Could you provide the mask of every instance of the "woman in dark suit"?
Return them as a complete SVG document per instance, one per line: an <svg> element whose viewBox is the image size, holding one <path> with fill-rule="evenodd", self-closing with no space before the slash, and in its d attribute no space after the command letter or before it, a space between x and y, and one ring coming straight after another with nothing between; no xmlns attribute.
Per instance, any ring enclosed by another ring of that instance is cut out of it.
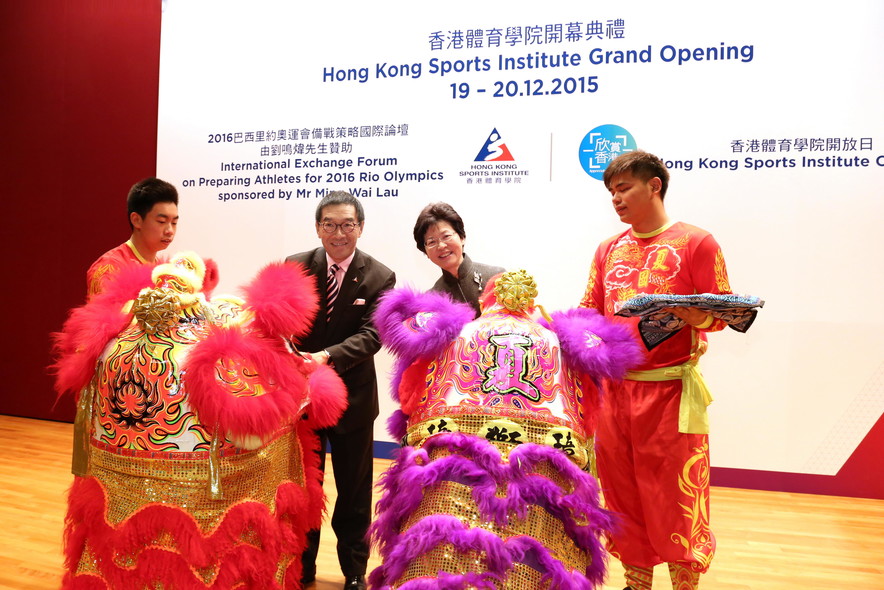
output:
<svg viewBox="0 0 884 590"><path fill-rule="evenodd" d="M472 261L463 250L466 235L462 218L449 204L442 202L428 204L418 216L413 233L417 248L442 270L442 276L433 286L431 290L448 293L454 300L471 303L477 317L480 313L479 298L488 280L505 271L503 267L484 264Z"/></svg>

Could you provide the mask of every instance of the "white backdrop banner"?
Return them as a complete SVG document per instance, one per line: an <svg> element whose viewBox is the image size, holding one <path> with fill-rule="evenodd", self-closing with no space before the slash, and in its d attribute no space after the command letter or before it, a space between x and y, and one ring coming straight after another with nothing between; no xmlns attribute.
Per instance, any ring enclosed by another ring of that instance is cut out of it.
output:
<svg viewBox="0 0 884 590"><path fill-rule="evenodd" d="M400 283L428 289L440 272L416 248L411 233L418 212L430 201L451 202L467 223L466 250L475 261L529 270L538 281L540 302L549 310L576 306L582 296L593 251L601 240L622 230L599 176L610 158L637 147L658 154L673 173L666 204L671 217L711 230L724 250L734 291L763 297L767 303L747 335L729 331L712 335L703 368L716 399L711 409L714 466L834 475L884 411L884 319L867 296L884 291L881 183L884 179L884 5L877 0L832 2L746 2L514 3L453 0L437 6L402 1L310 3L287 1L165 0L162 27L157 175L180 186L182 219L175 249L192 249L219 262L223 291L233 291L265 264L319 245L312 218L319 197L341 188L364 200L366 227L358 246L395 270ZM382 395L382 420L395 407ZM375 438L390 441L379 419ZM380 370L389 370L390 358L380 353Z"/></svg>

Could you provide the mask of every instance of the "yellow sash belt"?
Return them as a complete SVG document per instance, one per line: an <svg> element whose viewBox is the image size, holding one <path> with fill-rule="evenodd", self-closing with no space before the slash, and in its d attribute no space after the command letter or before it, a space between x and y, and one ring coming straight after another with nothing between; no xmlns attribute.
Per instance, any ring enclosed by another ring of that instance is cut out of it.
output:
<svg viewBox="0 0 884 590"><path fill-rule="evenodd" d="M667 381L681 379L682 383L682 390L679 411L679 433L704 434L709 434L709 424L707 407L713 400L712 396L697 364L699 360L695 358L681 365L642 371L627 371L626 379L638 381Z"/></svg>

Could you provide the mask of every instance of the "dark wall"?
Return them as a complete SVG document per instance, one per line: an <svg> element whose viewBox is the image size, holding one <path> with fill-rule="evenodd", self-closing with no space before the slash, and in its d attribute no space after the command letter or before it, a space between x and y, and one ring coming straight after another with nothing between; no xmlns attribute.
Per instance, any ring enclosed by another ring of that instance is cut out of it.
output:
<svg viewBox="0 0 884 590"><path fill-rule="evenodd" d="M85 301L85 271L96 257L129 238L125 199L129 187L141 178L155 175L161 0L36 0L24 2L0 1L0 106L3 138L0 144L0 183L3 205L2 234L6 252L0 299L3 327L0 354L0 414L72 421L73 399L61 399L56 408L52 380L45 369L49 363L49 333L60 328L69 309Z"/></svg>

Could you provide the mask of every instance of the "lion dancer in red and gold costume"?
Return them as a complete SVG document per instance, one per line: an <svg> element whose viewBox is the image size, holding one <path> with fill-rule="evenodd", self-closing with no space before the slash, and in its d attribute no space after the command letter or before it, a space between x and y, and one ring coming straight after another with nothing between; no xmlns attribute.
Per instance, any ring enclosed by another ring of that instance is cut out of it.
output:
<svg viewBox="0 0 884 590"><path fill-rule="evenodd" d="M370 574L371 587L381 590L416 590L468 588L527 590L588 590L602 585L607 564L602 539L612 520L600 506L596 482L589 469L593 458L592 441L599 401L598 380L621 377L627 368L640 362L641 352L629 333L592 310L576 309L547 315L533 302L537 292L532 278L523 271L505 273L488 284L478 319L468 304L454 302L444 294L395 289L384 296L373 318L383 344L398 356L391 390L402 406L389 423L391 431L404 445L382 480L383 493L371 535L384 563Z"/></svg>
<svg viewBox="0 0 884 590"><path fill-rule="evenodd" d="M726 323L696 308L672 308L672 314L688 324L647 352L645 363L628 373L625 380L607 382L597 436L598 471L606 505L618 519L611 536L609 549L625 566L628 589L650 590L654 565L667 562L674 589L679 590L698 588L700 574L707 570L715 552L715 540L709 525L709 451L706 407L711 400L696 362L706 349L706 332L721 330ZM604 183L611 193L616 213L632 228L603 242L595 253L582 306L595 309L609 317L614 315L627 300L645 294L731 293L722 252L711 234L694 226L669 221L662 203L670 177L663 163L650 153L635 151L615 158L604 173ZM638 318L618 319L631 327L638 341Z"/></svg>
<svg viewBox="0 0 884 590"><path fill-rule="evenodd" d="M296 265L277 263L266 266L244 290L244 297L210 297L205 263L194 254L183 254L166 264L124 267L87 305L74 310L56 340L58 392L78 392L73 464L75 480L70 492L65 531L66 589L298 589L306 530L319 527L324 505L315 458L313 429L334 424L346 405L345 387L333 371L303 360L287 343L289 336L303 334L318 306L312 280Z"/></svg>

